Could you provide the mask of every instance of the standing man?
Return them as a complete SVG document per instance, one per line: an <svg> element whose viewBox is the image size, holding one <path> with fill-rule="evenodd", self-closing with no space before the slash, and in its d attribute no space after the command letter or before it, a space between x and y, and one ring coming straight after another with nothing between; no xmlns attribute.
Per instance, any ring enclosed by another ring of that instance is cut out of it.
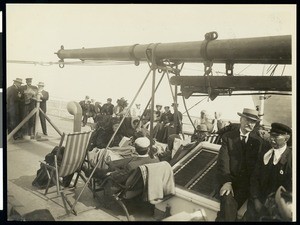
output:
<svg viewBox="0 0 300 225"><path fill-rule="evenodd" d="M22 119L21 108L21 103L22 97L21 90L20 88L22 83L22 79L20 78L16 78L13 83L13 85L7 88L7 123L8 133L9 133L20 123ZM22 137L22 133L20 129L13 137L15 140L23 138Z"/></svg>
<svg viewBox="0 0 300 225"><path fill-rule="evenodd" d="M237 218L237 212L238 210L248 198L250 194L250 177L253 171L259 153L261 148L261 139L253 135L249 135L254 128L256 123L260 120L258 116L258 112L256 110L245 108L242 113L237 113L240 117L240 129L230 131L224 134L222 138L222 145L219 152L217 163L217 178L220 201L220 210L215 221L235 221Z"/></svg>
<svg viewBox="0 0 300 225"><path fill-rule="evenodd" d="M221 116L222 115L221 112L216 112L218 111L214 112L214 119L212 121L213 126L212 133L215 133L219 131L217 130L223 129L221 128L225 127L225 123L222 121Z"/></svg>
<svg viewBox="0 0 300 225"><path fill-rule="evenodd" d="M113 115L113 112L114 106L111 102L113 101L111 100L113 99L109 98L107 99L107 103L104 104L101 109L101 113L104 115Z"/></svg>
<svg viewBox="0 0 300 225"><path fill-rule="evenodd" d="M21 86L21 88L23 95L24 111L23 120L35 107L35 102L33 98L36 96L38 90L37 87L32 85L32 78L26 78L26 85ZM24 133L34 138L34 132L35 122L35 118L33 117L31 117L25 125L24 127L25 131Z"/></svg>
<svg viewBox="0 0 300 225"><path fill-rule="evenodd" d="M80 101L79 103L82 109L82 113L83 119L82 117L83 128L86 125L87 121L87 115L86 115L88 110L88 106L90 101L89 96L87 96L86 95L85 100Z"/></svg>
<svg viewBox="0 0 300 225"><path fill-rule="evenodd" d="M280 123L272 123L270 133L270 142L271 148L265 149L260 153L256 166L251 178L250 189L251 196L248 200L247 210L244 217L246 221L258 221L260 217L264 215L267 210L264 206L264 204L267 198L271 193L275 193L278 189L278 188L282 186L284 190L291 194L292 190L292 147L287 145L287 143L291 136L292 131L290 127Z"/></svg>
<svg viewBox="0 0 300 225"><path fill-rule="evenodd" d="M182 121L183 117L182 113L178 110L178 103L172 103L173 111L174 112L173 115L173 122L175 126L176 124L175 130L176 134L178 134L182 133ZM177 115L176 112L176 108L177 110Z"/></svg>
<svg viewBox="0 0 300 225"><path fill-rule="evenodd" d="M44 82L39 82L38 85L38 95L39 93L41 97L40 98L41 102L40 103L40 107L43 112L46 113L46 102L49 98L49 94L48 92L44 90ZM46 120L44 115L40 112L39 111L39 115L42 129L44 135L48 135L47 133Z"/></svg>

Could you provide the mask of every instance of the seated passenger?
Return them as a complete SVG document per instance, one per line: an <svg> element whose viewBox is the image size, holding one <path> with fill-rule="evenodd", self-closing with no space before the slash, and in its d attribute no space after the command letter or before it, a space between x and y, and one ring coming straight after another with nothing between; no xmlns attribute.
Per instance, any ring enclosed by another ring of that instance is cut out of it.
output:
<svg viewBox="0 0 300 225"><path fill-rule="evenodd" d="M158 142L167 143L167 139L169 135L168 134L172 133L168 131L169 126L172 121L173 123L173 115L170 110L170 108L169 106L165 106L164 109L165 110L162 114L159 123L155 126L154 131L154 136Z"/></svg>
<svg viewBox="0 0 300 225"><path fill-rule="evenodd" d="M202 110L200 115L200 119L196 119L194 122L194 126L196 127L201 124L205 124L207 127L208 132L211 133L213 129L213 125L211 119L210 119L206 110Z"/></svg>
<svg viewBox="0 0 300 225"><path fill-rule="evenodd" d="M96 124L96 125L95 129L89 141L88 148L89 151L96 147L100 149L105 148L107 145L113 133L114 132L112 127L115 122L114 123L114 118L111 117L111 115L101 115L97 117L98 121Z"/></svg>
<svg viewBox="0 0 300 225"><path fill-rule="evenodd" d="M109 175L116 181L119 183L125 183L131 171L144 164L159 162L159 160L155 158L151 158L148 154L150 147L150 140L145 137L141 137L136 139L134 144L136 152L138 153L138 156L108 162L108 169L101 169L97 168L92 176L99 179L101 179ZM87 168L83 168L84 173L85 171L86 176L90 176L92 170L93 169L89 170Z"/></svg>
<svg viewBox="0 0 300 225"><path fill-rule="evenodd" d="M191 137L191 141L194 142L194 141L199 142L205 141L207 136L208 136L208 132L207 127L205 124L201 124L197 126L196 130L195 130L193 135Z"/></svg>

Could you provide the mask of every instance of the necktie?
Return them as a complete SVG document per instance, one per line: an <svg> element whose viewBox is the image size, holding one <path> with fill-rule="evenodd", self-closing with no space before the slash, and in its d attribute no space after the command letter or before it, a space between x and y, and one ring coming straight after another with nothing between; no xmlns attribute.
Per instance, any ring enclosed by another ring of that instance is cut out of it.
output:
<svg viewBox="0 0 300 225"><path fill-rule="evenodd" d="M241 141L244 145L246 142L246 136L245 135L241 135Z"/></svg>

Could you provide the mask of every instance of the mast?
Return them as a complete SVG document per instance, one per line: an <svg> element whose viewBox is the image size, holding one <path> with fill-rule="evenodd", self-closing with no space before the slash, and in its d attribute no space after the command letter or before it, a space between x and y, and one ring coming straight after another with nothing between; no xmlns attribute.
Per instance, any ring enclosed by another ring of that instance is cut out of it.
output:
<svg viewBox="0 0 300 225"><path fill-rule="evenodd" d="M155 58L157 62L164 60L181 63L182 62L203 62L209 60L215 63L236 63L259 64L291 64L291 35L286 35L282 36L275 36L233 39L215 40L217 38L207 39L203 41L168 43L144 44L142 45L138 44L127 46L122 46L94 48L71 49L67 50L61 45L61 49L56 53L62 62L66 59L95 60L131 61L136 62L136 66L141 61L147 61L146 49L152 49L156 44Z"/></svg>

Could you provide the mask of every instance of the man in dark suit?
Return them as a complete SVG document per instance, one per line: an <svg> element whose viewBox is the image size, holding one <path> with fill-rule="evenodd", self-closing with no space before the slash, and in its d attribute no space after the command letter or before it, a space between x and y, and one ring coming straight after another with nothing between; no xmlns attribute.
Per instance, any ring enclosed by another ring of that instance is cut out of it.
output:
<svg viewBox="0 0 300 225"><path fill-rule="evenodd" d="M85 100L80 101L79 103L82 109L82 121L83 125L82 126L84 127L86 125L88 117L87 118L88 105L89 105L91 101L90 100L88 95L87 97L86 95Z"/></svg>
<svg viewBox="0 0 300 225"><path fill-rule="evenodd" d="M260 217L264 215L267 209L264 206L265 201L270 194L276 192L278 188L282 186L284 190L290 193L292 190L292 147L287 145L287 143L291 136L292 131L289 127L283 124L279 123L272 123L270 133L270 143L271 147L264 149L260 154L256 165L250 181L250 192L251 196L248 200L247 210L244 217L245 221L258 221Z"/></svg>
<svg viewBox="0 0 300 225"><path fill-rule="evenodd" d="M261 148L261 139L252 135L249 135L259 120L258 113L256 110L244 108L243 113L237 113L240 117L240 129L230 131L224 134L222 138L222 145L219 152L217 163L217 178L220 201L220 210L215 221L235 221L237 218L237 211L249 197L250 193L249 187L250 183L250 177L254 169L258 154Z"/></svg>
<svg viewBox="0 0 300 225"><path fill-rule="evenodd" d="M45 113L46 113L46 102L49 98L49 94L48 92L44 90L44 82L39 82L38 85L38 93L40 96L40 101L41 99L40 106L41 110ZM42 129L44 135L48 135L47 133L46 120L44 115L40 112L39 111L39 115Z"/></svg>
<svg viewBox="0 0 300 225"><path fill-rule="evenodd" d="M150 140L146 137L141 137L136 139L134 143L135 149L138 154L138 156L131 157L118 160L115 160L108 163L109 167L107 170L103 169L96 169L94 174L92 175L96 178L100 179L108 175L110 175L113 179L119 183L125 183L131 171L142 165L146 164L159 162L159 159L155 158L150 158L149 154L148 154L150 146ZM90 171L84 168L83 169L83 170L88 177L91 173L91 169Z"/></svg>
<svg viewBox="0 0 300 225"><path fill-rule="evenodd" d="M26 85L21 86L21 88L23 96L22 95L23 99L22 100L24 108L22 109L24 110L23 115L23 120L35 107L35 101L33 98L36 96L37 92L37 87L33 85L32 84L32 78L26 78ZM34 138L35 118L33 117L32 116L24 126L24 133L32 137L30 138Z"/></svg>
<svg viewBox="0 0 300 225"><path fill-rule="evenodd" d="M21 108L21 102L22 96L20 87L22 83L22 79L20 78L16 78L13 83L13 85L7 88L7 123L8 133L9 133L20 123L22 119ZM22 137L22 133L20 130L12 137L16 140L17 139L21 139Z"/></svg>
<svg viewBox="0 0 300 225"><path fill-rule="evenodd" d="M107 99L107 103L104 104L101 109L101 114L106 115L113 115L113 112L114 106L111 102L113 101L111 100L113 99L109 98Z"/></svg>

